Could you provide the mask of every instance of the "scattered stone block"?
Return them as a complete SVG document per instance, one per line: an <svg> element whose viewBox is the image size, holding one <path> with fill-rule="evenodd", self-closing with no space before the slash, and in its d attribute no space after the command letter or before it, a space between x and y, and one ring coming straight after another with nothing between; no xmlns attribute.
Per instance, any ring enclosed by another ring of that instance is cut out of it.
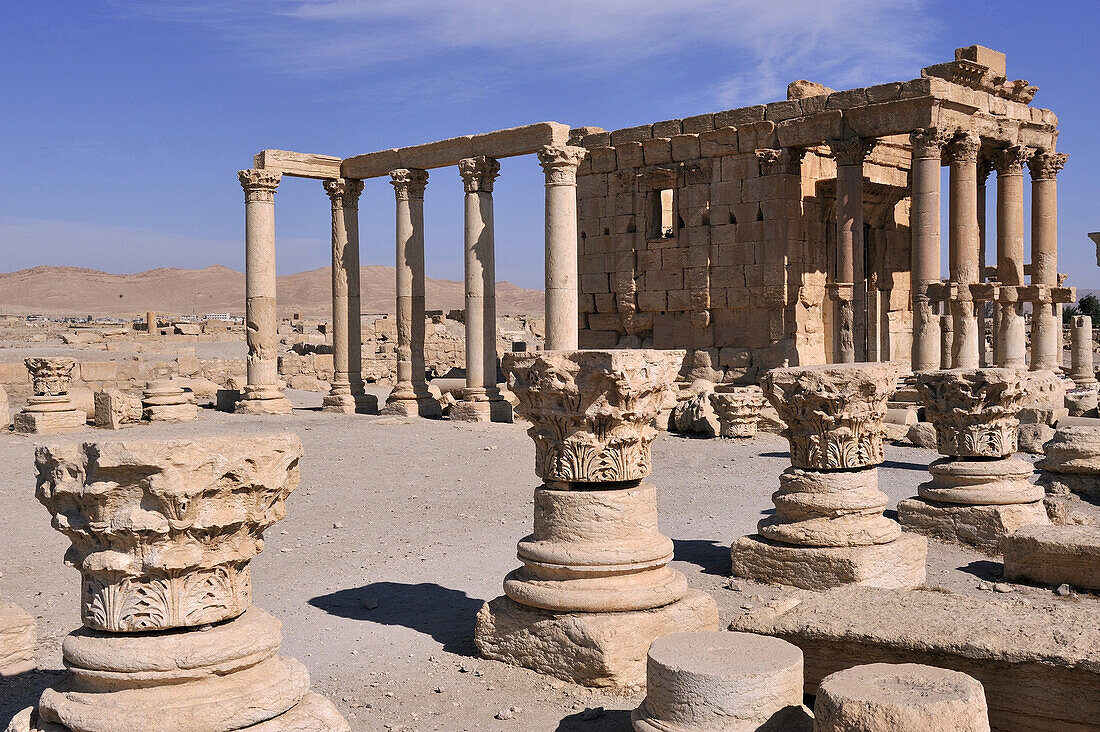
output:
<svg viewBox="0 0 1100 732"><path fill-rule="evenodd" d="M94 394L95 413L94 418L96 427L119 430L124 424L131 424L139 422L142 418L143 409L141 399L136 396L128 394L116 389L104 390Z"/></svg>
<svg viewBox="0 0 1100 732"><path fill-rule="evenodd" d="M935 429L929 422L919 422L908 428L906 437L910 442L919 447L933 450L937 450L937 441Z"/></svg>
<svg viewBox="0 0 1100 732"><path fill-rule="evenodd" d="M1033 525L1024 527L1005 537L1003 545L1004 557L1004 577L1010 580L1024 580L1052 586L1067 584L1079 589L1100 590L1100 527L1090 526L1054 526Z"/></svg>
<svg viewBox="0 0 1100 732"><path fill-rule="evenodd" d="M37 639L37 627L33 618L14 603L0 602L0 677L11 676L32 670L36 667L35 654Z"/></svg>
<svg viewBox="0 0 1100 732"><path fill-rule="evenodd" d="M8 395L5 389L0 384L0 431L6 431L11 425L10 405Z"/></svg>
<svg viewBox="0 0 1100 732"><path fill-rule="evenodd" d="M711 392L709 396L711 406L719 421L719 436L725 438L750 438L756 435L762 412L766 402L762 390L753 384L749 386L723 387L721 391Z"/></svg>

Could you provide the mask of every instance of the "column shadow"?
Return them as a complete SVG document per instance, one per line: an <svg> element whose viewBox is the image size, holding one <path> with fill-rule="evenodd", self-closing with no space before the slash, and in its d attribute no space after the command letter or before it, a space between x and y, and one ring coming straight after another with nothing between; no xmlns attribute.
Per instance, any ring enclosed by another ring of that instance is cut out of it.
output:
<svg viewBox="0 0 1100 732"><path fill-rule="evenodd" d="M702 568L702 573L720 576L730 576L732 565L729 545L705 540L690 540L674 539L674 560L692 563Z"/></svg>
<svg viewBox="0 0 1100 732"><path fill-rule="evenodd" d="M1003 577L1004 565L1000 562L989 560L974 560L963 566L957 568L961 571L970 574L981 580L993 582L1001 581Z"/></svg>
<svg viewBox="0 0 1100 732"><path fill-rule="evenodd" d="M406 627L428 635L441 644L445 651L462 655L473 656L476 651L473 641L473 631L477 612L483 604L482 600L467 596L464 592L443 587L433 583L412 584L391 582L375 582L362 587L342 590L310 599L309 604L335 616L387 625Z"/></svg>
<svg viewBox="0 0 1100 732"><path fill-rule="evenodd" d="M44 689L56 683L69 674L61 670L35 670L9 677L0 677L0 724L6 724L18 712L28 707L36 705Z"/></svg>
<svg viewBox="0 0 1100 732"><path fill-rule="evenodd" d="M894 469L913 470L919 472L928 472L928 464L922 463L905 462L893 460L886 460L877 467Z"/></svg>
<svg viewBox="0 0 1100 732"><path fill-rule="evenodd" d="M585 720L583 712L572 714L562 719L554 732L620 732L631 729L630 710L606 710L603 714L593 719Z"/></svg>

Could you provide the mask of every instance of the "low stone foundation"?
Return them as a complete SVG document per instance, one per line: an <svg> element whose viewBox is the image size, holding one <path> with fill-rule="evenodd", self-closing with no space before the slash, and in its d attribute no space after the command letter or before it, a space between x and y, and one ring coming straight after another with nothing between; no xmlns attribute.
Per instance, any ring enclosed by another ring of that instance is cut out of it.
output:
<svg viewBox="0 0 1100 732"><path fill-rule="evenodd" d="M1029 581L1047 585L1056 586L1066 583L1079 589L1100 590L1100 528L1089 526L1025 526L1004 539L1004 575L1006 579Z"/></svg>
<svg viewBox="0 0 1100 732"><path fill-rule="evenodd" d="M1000 555L1005 537L1020 528L1032 524L1051 524L1043 502L1001 505L968 505L941 503L918 498L899 500L897 511L900 523L908 530L944 541L969 545L990 556Z"/></svg>

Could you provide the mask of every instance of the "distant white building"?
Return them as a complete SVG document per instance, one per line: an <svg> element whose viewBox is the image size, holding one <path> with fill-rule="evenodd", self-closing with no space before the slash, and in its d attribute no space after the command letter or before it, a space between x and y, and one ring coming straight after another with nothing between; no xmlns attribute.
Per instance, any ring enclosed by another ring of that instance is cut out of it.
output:
<svg viewBox="0 0 1100 732"><path fill-rule="evenodd" d="M209 313L204 316L204 320L216 320L228 322L231 322L236 319L229 313Z"/></svg>

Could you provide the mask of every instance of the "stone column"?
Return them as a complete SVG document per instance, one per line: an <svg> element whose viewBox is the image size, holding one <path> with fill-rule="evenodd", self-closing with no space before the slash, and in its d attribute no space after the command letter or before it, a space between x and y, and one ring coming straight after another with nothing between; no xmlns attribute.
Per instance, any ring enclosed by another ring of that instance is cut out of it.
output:
<svg viewBox="0 0 1100 732"><path fill-rule="evenodd" d="M935 128L916 130L910 135L913 153L911 176L911 255L913 334L911 364L912 370L917 373L937 369L940 365L940 334L936 312L938 307L929 297L928 287L940 281L940 172L944 134Z"/></svg>
<svg viewBox="0 0 1100 732"><path fill-rule="evenodd" d="M173 422L192 421L197 418L197 406L188 397L182 387L172 380L155 380L147 382L141 399L142 411L142 419L152 422L157 421Z"/></svg>
<svg viewBox="0 0 1100 732"><path fill-rule="evenodd" d="M281 173L258 169L239 171L238 176L245 193L246 211L245 241L246 251L246 320L248 351L247 362L247 383L235 410L240 413L271 414L289 414L293 406L283 393L278 372L278 335L277 331L274 196L281 179Z"/></svg>
<svg viewBox="0 0 1100 732"><path fill-rule="evenodd" d="M974 300L969 286L978 282L978 260L979 238L977 211L977 163L981 142L979 136L965 131L954 138L948 148L950 163L949 239L951 296L950 305L954 333L952 343L951 364L953 368L977 368L979 364L978 332Z"/></svg>
<svg viewBox="0 0 1100 732"><path fill-rule="evenodd" d="M986 273L987 269L987 219L986 215L987 201L987 181L993 166L993 161L987 156L980 156L977 165L977 213L979 244L978 249L978 282L983 283L987 281ZM979 366L984 367L992 365L987 340L987 333L990 323L986 316L985 302L976 302L975 307L977 322L979 354Z"/></svg>
<svg viewBox="0 0 1100 732"><path fill-rule="evenodd" d="M578 242L577 219L577 170L586 152L585 148L563 145L549 145L540 149L537 153L545 175L545 350L571 350L578 348Z"/></svg>
<svg viewBox="0 0 1100 732"><path fill-rule="evenodd" d="M424 349L425 345L425 269L423 201L429 175L427 171L416 169L396 169L390 173L396 201L396 266L397 382L387 399L382 414L438 418L442 415L440 406L427 389Z"/></svg>
<svg viewBox="0 0 1100 732"><path fill-rule="evenodd" d="M723 387L721 391L714 391L709 394L709 401L719 421L719 436L725 438L750 438L755 436L765 402L762 390L756 385Z"/></svg>
<svg viewBox="0 0 1100 732"><path fill-rule="evenodd" d="M855 256L863 253L863 165L874 146L874 141L855 138L849 140L831 141L830 145L837 164L837 268L835 281L841 286L837 293L843 292L843 285L855 286ZM850 297L838 297L839 314L838 318L839 330L834 358L836 362L847 363L854 362L856 357L855 336L855 314L853 310L854 291Z"/></svg>
<svg viewBox="0 0 1100 732"><path fill-rule="evenodd" d="M511 406L501 398L497 384L497 347L495 289L495 251L492 189L494 181L499 174L499 163L493 158L479 156L460 160L459 168L465 187L465 278L466 387L462 393L462 400L452 406L449 417L454 420L511 422Z"/></svg>
<svg viewBox="0 0 1100 732"><path fill-rule="evenodd" d="M1071 332L1071 370L1069 375L1078 387L1094 386L1097 382L1094 365L1093 339L1092 334L1093 328L1091 316L1077 316L1072 319Z"/></svg>
<svg viewBox="0 0 1100 732"><path fill-rule="evenodd" d="M1032 180L1031 284L1047 287L1057 287L1057 198L1056 177L1069 157L1064 153L1040 152L1031 157L1028 163ZM1034 306L1032 322L1032 341L1031 370L1061 371L1062 330L1057 305L1050 302L1036 302Z"/></svg>
<svg viewBox="0 0 1100 732"><path fill-rule="evenodd" d="M155 312L149 311L146 314L146 327L148 335L154 335L157 330L157 318Z"/></svg>
<svg viewBox="0 0 1100 732"><path fill-rule="evenodd" d="M951 368L951 354L954 338L954 330L953 317L950 315L940 315L938 318L939 322L940 336L940 355L941 361L940 368L945 369Z"/></svg>
<svg viewBox="0 0 1100 732"><path fill-rule="evenodd" d="M1013 368L1026 368L1026 341L1022 306L1015 289L1024 285L1024 238L1023 167L1028 155L1026 148L1019 146L1010 146L998 152L994 159L997 175L997 258L998 280L1004 291L998 299L997 366Z"/></svg>
<svg viewBox="0 0 1100 732"><path fill-rule="evenodd" d="M883 424L889 399L895 388L899 370L896 363L836 364L770 370L763 379L763 389L786 425L784 435L789 441L792 466L780 475L780 489L772 496L776 514L759 522L758 533L738 539L731 548L732 574L756 581L819 590L849 584L896 588L915 588L925 581L927 546L925 538L903 533L896 522L882 515L889 499L878 488L877 467L883 460Z"/></svg>
<svg viewBox="0 0 1100 732"><path fill-rule="evenodd" d="M61 650L68 673L56 686L46 689L35 706L17 714L9 730L20 732L43 729L102 730L163 730L169 713L173 730L321 729L345 732L350 729L330 702L309 690L309 674L297 660L277 655L281 641L280 622L251 604L251 560L263 547L262 533L286 513L285 499L298 485L302 444L294 434L272 434L169 441L132 441L41 447L36 452L37 496L54 517L52 524L72 541L66 559L81 572L81 628L67 636Z"/></svg>
<svg viewBox="0 0 1100 732"><path fill-rule="evenodd" d="M658 531L655 487L644 482L651 470L650 444L657 433L654 422L672 385L685 352L630 349L505 354L503 362L509 388L519 400L517 412L533 424L528 433L535 442L535 472L545 483L534 491L534 533L518 542L518 557L524 565L504 578L504 595L484 605L478 614L474 640L482 655L583 684L595 686L629 686L645 682L647 648L656 637L682 631L718 629L717 603L704 592L689 590L684 576L667 565L673 557L673 543Z"/></svg>
<svg viewBox="0 0 1100 732"><path fill-rule="evenodd" d="M1012 456L1018 448L1019 419L1017 415L1029 394L1030 380L1026 373L1014 368L948 370L918 374L917 385L926 415L936 430L938 450L944 456L928 466L933 479L918 486L918 497L904 500L898 504L899 522L909 530L944 540L970 544L992 555L1000 553L1001 540L1021 526L1034 523L1049 523L1043 504L1043 489L1028 482L1033 472L1032 464Z"/></svg>
<svg viewBox="0 0 1100 732"><path fill-rule="evenodd" d="M23 361L31 376L33 393L24 409L14 416L14 428L16 432L43 434L75 432L84 429L88 415L76 408L69 394L72 382L72 373L76 365L75 360L68 358L29 358Z"/></svg>

